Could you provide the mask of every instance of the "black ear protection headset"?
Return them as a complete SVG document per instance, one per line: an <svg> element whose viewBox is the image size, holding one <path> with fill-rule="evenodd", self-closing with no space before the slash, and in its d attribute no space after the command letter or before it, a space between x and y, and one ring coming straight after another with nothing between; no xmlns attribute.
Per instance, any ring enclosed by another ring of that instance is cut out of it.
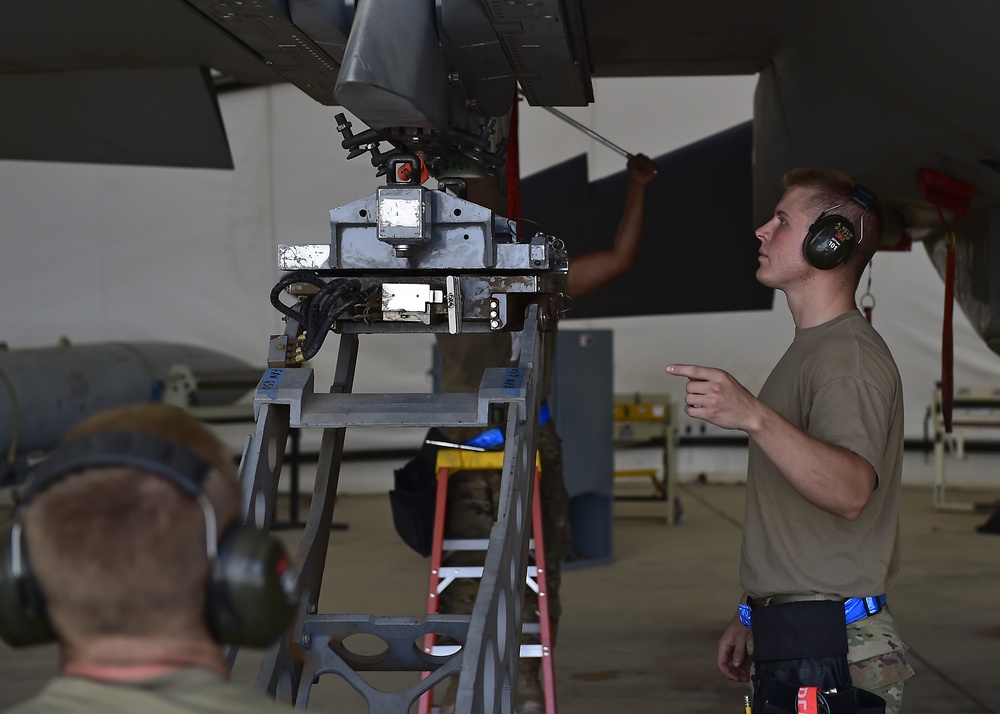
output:
<svg viewBox="0 0 1000 714"><path fill-rule="evenodd" d="M210 572L207 596L206 614L209 631L219 643L264 647L272 643L291 622L297 603L297 578L282 543L253 527L234 525L218 538L215 512L203 490L204 481L213 466L171 441L140 432L104 432L75 440L61 447L32 470L22 492L12 525L0 533L0 638L13 646L36 644L56 639L47 615L44 596L30 568L20 510L47 487L76 472L93 467L130 466L166 479L198 502L205 515Z"/></svg>
<svg viewBox="0 0 1000 714"><path fill-rule="evenodd" d="M809 263L819 269L828 270L848 261L863 240L864 234L864 216L878 198L875 193L857 183L850 191L848 199L862 206L864 210L860 220L860 234L856 235L855 227L846 217L832 212L848 203L842 203L825 210L820 215L809 227L803 245L804 253Z"/></svg>

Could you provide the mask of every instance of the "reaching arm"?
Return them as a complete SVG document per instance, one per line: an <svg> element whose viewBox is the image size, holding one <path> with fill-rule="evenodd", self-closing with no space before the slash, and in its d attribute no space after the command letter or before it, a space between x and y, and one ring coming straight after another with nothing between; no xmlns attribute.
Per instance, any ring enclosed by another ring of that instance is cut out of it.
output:
<svg viewBox="0 0 1000 714"><path fill-rule="evenodd" d="M766 404L752 395L727 372L693 365L668 365L668 373L688 378L685 412L690 416L703 419L722 428L743 430L756 443L794 489L814 506L848 520L854 520L862 513L874 490L877 476L874 467L863 457L848 449L819 440L792 424Z"/></svg>
<svg viewBox="0 0 1000 714"><path fill-rule="evenodd" d="M568 293L572 296L578 296L594 292L630 269L634 263L643 231L645 195L647 185L656 177L656 166L646 155L638 154L629 158L627 166L629 177L624 210L618 228L613 246L610 250L599 250L586 253L570 260L567 282Z"/></svg>

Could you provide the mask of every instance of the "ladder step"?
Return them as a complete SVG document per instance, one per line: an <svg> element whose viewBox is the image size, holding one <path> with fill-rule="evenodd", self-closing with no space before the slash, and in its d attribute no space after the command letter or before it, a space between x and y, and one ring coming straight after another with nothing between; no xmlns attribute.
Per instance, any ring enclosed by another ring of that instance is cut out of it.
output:
<svg viewBox="0 0 1000 714"><path fill-rule="evenodd" d="M539 658L543 656L543 649L541 644L521 644L519 653L521 658ZM436 645L430 648L430 654L437 656L449 656L458 652L462 647L458 645Z"/></svg>
<svg viewBox="0 0 1000 714"><path fill-rule="evenodd" d="M436 592L440 593L456 579L478 579L483 577L484 566L445 566L440 568L438 575L439 584ZM538 566L530 565L526 567L526 577L530 579L535 579L538 575ZM537 585L534 589L537 591Z"/></svg>
<svg viewBox="0 0 1000 714"><path fill-rule="evenodd" d="M488 549L489 539L444 539L442 542L442 551L484 551Z"/></svg>
<svg viewBox="0 0 1000 714"><path fill-rule="evenodd" d="M541 658L543 655L543 649L541 644L520 644L520 658Z"/></svg>
<svg viewBox="0 0 1000 714"><path fill-rule="evenodd" d="M440 568L439 575L440 578L481 578L484 570L483 566L444 566ZM537 577L538 569L536 565L528 565L526 569L528 577Z"/></svg>
<svg viewBox="0 0 1000 714"><path fill-rule="evenodd" d="M444 539L442 542L442 551L483 551L487 550L489 543L489 539ZM535 547L534 540L532 537L529 541L529 550L533 551Z"/></svg>

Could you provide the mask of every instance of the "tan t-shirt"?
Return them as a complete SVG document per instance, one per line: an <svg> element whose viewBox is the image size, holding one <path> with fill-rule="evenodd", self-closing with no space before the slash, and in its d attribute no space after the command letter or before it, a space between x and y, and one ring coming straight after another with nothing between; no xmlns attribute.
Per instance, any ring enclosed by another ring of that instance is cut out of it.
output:
<svg viewBox="0 0 1000 714"><path fill-rule="evenodd" d="M5 714L173 714L289 714L294 710L290 705L282 704L260 692L224 680L216 674L204 669L190 667L180 669L163 676L137 682L112 683L62 675L50 681L36 697L7 710Z"/></svg>
<svg viewBox="0 0 1000 714"><path fill-rule="evenodd" d="M869 460L878 474L878 486L859 519L851 522L815 507L798 494L754 443L750 440L745 521L740 570L742 587L750 596L760 598L778 594L829 594L847 598L882 594L898 569L899 553L898 507L903 453L903 401L900 377L891 353L880 336L858 311L852 311L816 327L796 330L795 339L763 385L758 397L791 422L819 440L846 448Z"/></svg>

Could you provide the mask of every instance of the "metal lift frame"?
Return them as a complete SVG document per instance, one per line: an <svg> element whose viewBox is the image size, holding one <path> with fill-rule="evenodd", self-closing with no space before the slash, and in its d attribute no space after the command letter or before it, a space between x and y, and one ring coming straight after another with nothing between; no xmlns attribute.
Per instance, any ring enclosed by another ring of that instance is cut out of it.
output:
<svg viewBox="0 0 1000 714"><path fill-rule="evenodd" d="M315 352L308 339L326 336L320 331L303 323L312 301L300 302L300 313L287 307L285 334L270 338L268 365L254 395L255 430L245 446L240 466L244 522L267 531L271 528L286 443L292 429L321 429L322 435L312 503L294 557L300 601L298 614L287 635L264 653L258 674L257 687L300 709L307 709L312 685L324 674L338 674L367 701L370 714L406 714L424 692L450 676L458 675L456 710L459 714L513 714L530 531L541 376L547 372L542 332L555 329L568 262L562 241L541 234L519 241L512 221L464 198L464 180L441 180L436 191L420 186L418 160L412 155L388 159L387 183L371 195L330 211L331 243L322 245L279 246L279 269L293 271L274 288L307 295L308 285L295 287L298 275L315 288L323 278L349 277L361 300L381 298L381 310L355 300L358 314L335 324L340 336L334 382L327 393L315 392L313 371L302 364ZM320 613L318 609L347 428L377 427L488 426L491 405L506 405L505 445L498 514L489 538L483 575L471 615L436 614L419 617L384 617ZM353 391L361 334L439 332L453 333L521 330L519 361L516 367L485 369L478 393L437 393L358 394ZM404 691L386 692L371 685L360 672L430 672ZM357 633L381 639L386 648L376 656L352 651L347 640ZM445 635L462 645L454 654L437 654L420 645L429 634ZM397 169L405 162L412 168L403 179Z"/></svg>
<svg viewBox="0 0 1000 714"><path fill-rule="evenodd" d="M267 531L274 517L277 488L289 428L323 429L313 500L295 556L301 597L299 614L287 636L269 649L261 661L257 685L279 699L305 710L313 683L324 674L338 674L367 700L370 714L406 713L426 690L458 672L457 712L470 713L512 712L529 536L536 430L540 401L537 377L545 368L539 335L539 306L532 305L526 317L518 367L486 370L479 394L352 394L360 336L342 333L334 382L328 394L313 392L313 370L304 367L268 369L255 394L255 432L247 441L240 467L245 522ZM486 426L490 403L509 404L499 513L490 536L484 574L472 615L430 615L418 618L320 614L318 606L347 427ZM372 686L357 673L367 671L432 671L431 675L402 692L384 692ZM430 633L447 635L463 645L451 656L433 656L414 644ZM386 643L386 650L376 657L353 653L343 642L358 632L374 636Z"/></svg>

